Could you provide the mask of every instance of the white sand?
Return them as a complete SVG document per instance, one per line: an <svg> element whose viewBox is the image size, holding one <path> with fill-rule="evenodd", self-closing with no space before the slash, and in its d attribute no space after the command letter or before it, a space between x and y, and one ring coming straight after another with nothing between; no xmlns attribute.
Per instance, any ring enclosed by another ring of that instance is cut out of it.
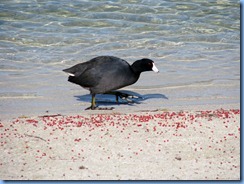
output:
<svg viewBox="0 0 244 184"><path fill-rule="evenodd" d="M0 179L5 180L99 180L240 180L240 111L231 111L229 107L226 111L214 109L206 112L201 112L196 109L191 111L166 111L128 113L122 114L110 111L105 114L99 114L79 116L31 117L24 117L2 122L0 127L2 152L0 156ZM206 107L205 111L214 108Z"/></svg>

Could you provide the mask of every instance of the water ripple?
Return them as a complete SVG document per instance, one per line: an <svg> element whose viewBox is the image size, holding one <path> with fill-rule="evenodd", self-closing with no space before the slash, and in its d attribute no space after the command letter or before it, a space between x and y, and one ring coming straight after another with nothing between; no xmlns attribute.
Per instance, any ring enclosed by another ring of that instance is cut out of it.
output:
<svg viewBox="0 0 244 184"><path fill-rule="evenodd" d="M240 16L240 3L230 0L206 1L193 0L189 1L133 0L94 1L76 0L72 1L66 0L55 1L49 0L45 1L41 0L1 0L0 5L0 62L1 80L0 85L3 89L7 84L7 80L21 82L27 77L26 72L42 84L42 75L45 70L51 74L75 63L86 61L98 55L113 55L124 58L131 63L138 58L149 57L155 60L160 71L160 79L152 82L154 86L175 86L189 84L197 84L203 80L209 81L223 78L229 83L240 76ZM150 78L154 78L153 74L146 74L139 86L145 86ZM9 92L14 91L18 88L8 88ZM27 91L30 89L22 86L17 86ZM38 89L41 85L36 83Z"/></svg>

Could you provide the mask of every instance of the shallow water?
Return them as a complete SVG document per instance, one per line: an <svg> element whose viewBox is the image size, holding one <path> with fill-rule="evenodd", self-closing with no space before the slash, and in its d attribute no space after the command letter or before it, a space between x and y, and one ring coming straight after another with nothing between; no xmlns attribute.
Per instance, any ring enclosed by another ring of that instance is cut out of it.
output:
<svg viewBox="0 0 244 184"><path fill-rule="evenodd" d="M74 96L88 94L88 92L67 82L67 77L61 70L77 63L86 61L96 56L103 55L113 55L124 59L131 63L135 60L145 57L153 59L160 70L160 74L149 72L142 74L140 80L134 85L129 87L130 90L146 95L151 90L155 93L161 93L168 97L167 103L171 104L183 105L196 98L202 99L202 104L212 101L220 103L238 103L240 92L240 6L239 1L220 0L203 2L198 0L185 1L139 0L118 0L104 1L66 0L54 1L32 0L1 0L0 5L0 114L23 112L29 112L24 110L27 107L34 111L40 109L53 109L62 111L61 107L66 104L72 105L78 103ZM193 102L197 104L198 99Z"/></svg>

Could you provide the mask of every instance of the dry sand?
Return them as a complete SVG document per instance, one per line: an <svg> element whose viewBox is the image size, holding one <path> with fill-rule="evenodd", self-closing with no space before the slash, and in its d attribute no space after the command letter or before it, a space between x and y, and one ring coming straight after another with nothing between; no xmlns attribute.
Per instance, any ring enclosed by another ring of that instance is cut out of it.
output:
<svg viewBox="0 0 244 184"><path fill-rule="evenodd" d="M144 112L120 113L115 111L103 112L91 112L95 114L73 115L56 115L29 117L24 116L9 120L1 120L0 127L1 144L0 167L0 179L5 180L240 180L240 108L211 108L206 107L206 109L183 111L177 110L173 111L161 110Z"/></svg>

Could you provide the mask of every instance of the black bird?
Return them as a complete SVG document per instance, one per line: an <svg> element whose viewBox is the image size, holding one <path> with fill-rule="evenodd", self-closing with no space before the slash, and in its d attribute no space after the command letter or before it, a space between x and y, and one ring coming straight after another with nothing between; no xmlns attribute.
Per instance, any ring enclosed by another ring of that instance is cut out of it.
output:
<svg viewBox="0 0 244 184"><path fill-rule="evenodd" d="M107 93L120 88L130 85L134 83L138 80L141 73L145 71L150 71L159 72L152 60L146 58L136 61L131 65L126 61L122 59L116 57L110 56L100 56L90 60L86 62L75 65L70 68L64 69L63 71L69 74L68 81L74 83L83 87L84 88L89 90L92 96L91 107L86 109L96 109L95 98L95 94L100 94Z"/></svg>

